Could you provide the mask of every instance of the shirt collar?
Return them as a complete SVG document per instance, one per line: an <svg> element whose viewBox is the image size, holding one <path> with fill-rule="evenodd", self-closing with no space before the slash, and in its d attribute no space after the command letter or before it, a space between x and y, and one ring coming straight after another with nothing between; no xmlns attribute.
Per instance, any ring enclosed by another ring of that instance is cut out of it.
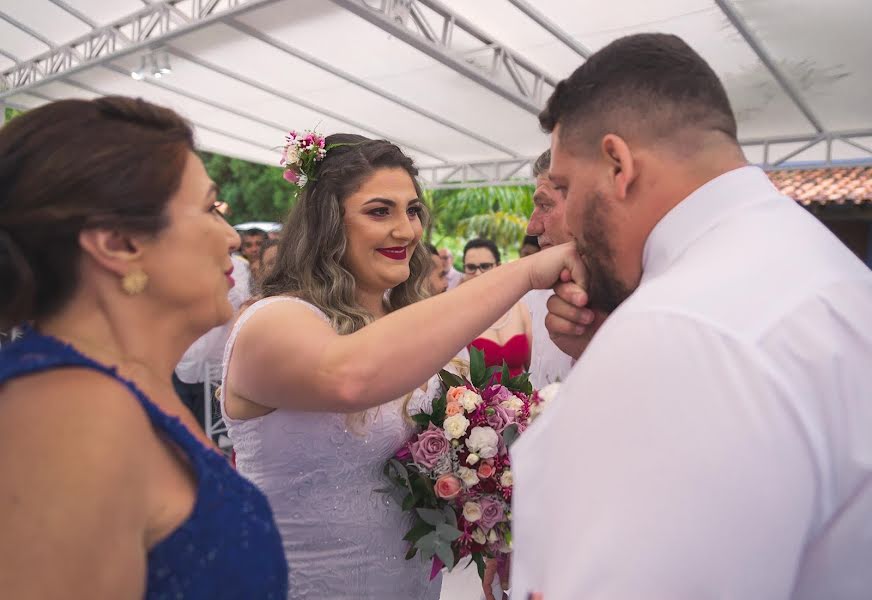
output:
<svg viewBox="0 0 872 600"><path fill-rule="evenodd" d="M722 221L728 214L744 209L772 193L779 193L764 171L754 166L745 166L727 172L709 181L681 201L660 220L648 236L643 250L643 279L666 269L699 237Z"/></svg>

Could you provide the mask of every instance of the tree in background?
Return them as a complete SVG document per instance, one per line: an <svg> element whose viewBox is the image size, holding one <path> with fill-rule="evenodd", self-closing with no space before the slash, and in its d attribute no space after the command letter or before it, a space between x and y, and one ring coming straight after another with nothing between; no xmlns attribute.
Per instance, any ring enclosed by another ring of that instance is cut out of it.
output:
<svg viewBox="0 0 872 600"><path fill-rule="evenodd" d="M282 178L282 168L263 165L207 152L199 153L210 176L220 188L220 199L230 206L231 212L228 218L234 224L249 221L268 221L283 222L295 199L295 187Z"/></svg>
<svg viewBox="0 0 872 600"><path fill-rule="evenodd" d="M502 186L458 189L425 191L425 201L432 215L431 225L426 233L426 238L436 245L450 248L457 258L465 241L477 237L492 239L508 258L515 258L525 233L529 217L533 210L533 188L529 186Z"/></svg>
<svg viewBox="0 0 872 600"><path fill-rule="evenodd" d="M23 114L23 111L10 107L5 107L5 112L4 114L6 123L16 116Z"/></svg>

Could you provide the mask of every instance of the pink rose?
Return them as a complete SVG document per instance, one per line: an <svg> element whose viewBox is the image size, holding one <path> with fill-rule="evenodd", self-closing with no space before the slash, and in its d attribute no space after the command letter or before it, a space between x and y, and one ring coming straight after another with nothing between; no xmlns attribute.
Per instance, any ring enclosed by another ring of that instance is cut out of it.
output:
<svg viewBox="0 0 872 600"><path fill-rule="evenodd" d="M497 404L509 399L514 394L504 386L500 385L495 385L489 387L482 396L490 405Z"/></svg>
<svg viewBox="0 0 872 600"><path fill-rule="evenodd" d="M411 455L414 462L427 469L431 469L435 467L441 457L448 453L449 449L449 443L445 436L443 431L430 423L428 429L419 434L417 438L410 446Z"/></svg>
<svg viewBox="0 0 872 600"><path fill-rule="evenodd" d="M300 176L298 172L292 169L284 170L283 177L284 179L291 183L298 183Z"/></svg>
<svg viewBox="0 0 872 600"><path fill-rule="evenodd" d="M486 418L487 424L493 428L496 432L501 433L509 425L515 422L515 416L514 411L510 411L504 407L499 405L486 408Z"/></svg>
<svg viewBox="0 0 872 600"><path fill-rule="evenodd" d="M478 477L485 479L489 478L493 476L496 470L494 466L490 462L485 462L480 465L478 469Z"/></svg>
<svg viewBox="0 0 872 600"><path fill-rule="evenodd" d="M504 511L501 503L492 497L484 496L479 501L482 511L482 516L478 523L484 530L490 530L496 525L504 520Z"/></svg>
<svg viewBox="0 0 872 600"><path fill-rule="evenodd" d="M450 387L446 395L447 400L449 403L453 402L458 403L463 394L467 389L463 387Z"/></svg>
<svg viewBox="0 0 872 600"><path fill-rule="evenodd" d="M463 409L458 402L448 402L446 409L446 416L452 416L463 413Z"/></svg>
<svg viewBox="0 0 872 600"><path fill-rule="evenodd" d="M436 481L434 487L434 491L439 498L450 500L458 496L462 488L462 481L457 477L450 474L446 474L439 477Z"/></svg>

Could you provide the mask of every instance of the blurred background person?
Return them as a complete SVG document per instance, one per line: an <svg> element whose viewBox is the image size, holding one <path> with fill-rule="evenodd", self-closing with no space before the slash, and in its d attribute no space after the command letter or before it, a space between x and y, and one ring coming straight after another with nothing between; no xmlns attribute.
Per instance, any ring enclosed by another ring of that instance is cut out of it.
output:
<svg viewBox="0 0 872 600"><path fill-rule="evenodd" d="M530 235L526 235L523 239L519 252L519 257L522 258L540 251L540 247L537 236Z"/></svg>
<svg viewBox="0 0 872 600"><path fill-rule="evenodd" d="M430 252L432 265L427 280L430 295L434 295L442 293L448 289L448 273L444 266L444 262L436 248L433 244L427 243L425 245Z"/></svg>
<svg viewBox="0 0 872 600"><path fill-rule="evenodd" d="M470 348L477 348L484 353L486 366L499 366L506 362L513 378L529 368L532 339L531 323L529 310L522 300L510 307L504 315L469 344ZM477 238L470 241L465 245L463 257L464 273L464 282L470 281L478 276L491 270L501 264L500 253L495 243L488 239Z"/></svg>
<svg viewBox="0 0 872 600"><path fill-rule="evenodd" d="M439 255L442 259L444 267L447 273L447 280L448 284L447 289L453 289L463 281L463 274L454 267L454 261L453 253L447 248L444 247L439 250Z"/></svg>

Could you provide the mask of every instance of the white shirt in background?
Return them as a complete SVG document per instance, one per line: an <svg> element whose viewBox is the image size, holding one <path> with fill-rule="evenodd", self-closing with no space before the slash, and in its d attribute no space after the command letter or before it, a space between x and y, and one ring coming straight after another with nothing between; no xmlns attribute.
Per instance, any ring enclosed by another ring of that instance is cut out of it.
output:
<svg viewBox="0 0 872 600"><path fill-rule="evenodd" d="M647 240L643 258L644 274L638 290L606 321L561 388L560 397L513 447L514 500L513 598L524 600L530 590L542 591L547 600L623 599L866 600L872 597L872 283L872 272L812 216L774 188L762 170L747 166L722 175L697 190L662 219Z"/></svg>
<svg viewBox="0 0 872 600"><path fill-rule="evenodd" d="M214 328L196 340L184 354L175 370L176 375L182 382L192 384L204 382L206 364L218 365L222 363L224 349L233 323L232 318L228 323ZM235 255L231 255L233 266L232 276L234 280L234 286L228 291L228 298L236 314L242 304L250 298L250 271L247 261L242 257Z"/></svg>
<svg viewBox="0 0 872 600"><path fill-rule="evenodd" d="M447 289L452 289L456 287L461 283L464 275L453 267L451 267L447 275L448 284Z"/></svg>
<svg viewBox="0 0 872 600"><path fill-rule="evenodd" d="M545 318L548 312L546 301L555 293L551 290L533 290L525 295L523 300L529 309L531 317L533 338L531 354L530 381L535 389L540 389L551 383L565 381L571 369L571 357L562 352L553 342L545 326Z"/></svg>

